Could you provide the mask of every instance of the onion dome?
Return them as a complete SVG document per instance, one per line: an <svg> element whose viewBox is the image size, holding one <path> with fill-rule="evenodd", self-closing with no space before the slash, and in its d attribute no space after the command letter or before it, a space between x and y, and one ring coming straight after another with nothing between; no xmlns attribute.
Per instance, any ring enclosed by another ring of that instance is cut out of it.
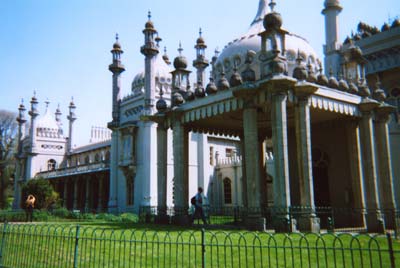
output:
<svg viewBox="0 0 400 268"><path fill-rule="evenodd" d="M165 46L164 48L164 53L162 57L162 58L167 65L170 65L171 63L167 54L167 50Z"/></svg>
<svg viewBox="0 0 400 268"><path fill-rule="evenodd" d="M353 37L354 40L357 41L361 40L361 37L357 32Z"/></svg>
<svg viewBox="0 0 400 268"><path fill-rule="evenodd" d="M56 120L51 113L49 107L49 103L50 102L46 101L46 110L43 116L39 118L36 125L37 133L38 136L44 137L61 138L63 130L62 132L61 124L58 122Z"/></svg>
<svg viewBox="0 0 400 268"><path fill-rule="evenodd" d="M339 79L339 84L338 86L339 90L348 92L349 90L349 86L346 80L342 79L344 78L342 76L340 80Z"/></svg>
<svg viewBox="0 0 400 268"><path fill-rule="evenodd" d="M151 13L149 10L148 15L148 20L145 25L145 29L148 30L155 30L153 22L151 20Z"/></svg>
<svg viewBox="0 0 400 268"><path fill-rule="evenodd" d="M187 101L193 101L195 98L195 96L193 92L189 89L184 93L184 99Z"/></svg>
<svg viewBox="0 0 400 268"><path fill-rule="evenodd" d="M347 36L344 42L344 44L349 44L351 39L349 36Z"/></svg>
<svg viewBox="0 0 400 268"><path fill-rule="evenodd" d="M220 80L218 82L217 87L219 91L221 91L226 90L230 88L230 85L228 81L225 77L225 73L223 71L221 74Z"/></svg>
<svg viewBox="0 0 400 268"><path fill-rule="evenodd" d="M382 89L381 88L381 84L378 76L375 89L373 93L373 98L382 103L386 100L386 95L384 90Z"/></svg>
<svg viewBox="0 0 400 268"><path fill-rule="evenodd" d="M324 75L323 70L321 65L320 64L319 74L317 78L317 83L320 85L324 86L328 86L328 82L329 82L327 77Z"/></svg>
<svg viewBox="0 0 400 268"><path fill-rule="evenodd" d="M363 31L362 38L366 38L371 36L373 35L369 32L365 31L364 33Z"/></svg>
<svg viewBox="0 0 400 268"><path fill-rule="evenodd" d="M358 87L358 91L360 96L365 97L365 98L370 96L371 94L370 90L365 82L361 82Z"/></svg>
<svg viewBox="0 0 400 268"><path fill-rule="evenodd" d="M172 76L171 74L172 68L168 65L160 54L157 54L155 57L154 64L156 88L156 92L160 90L162 86L164 90L164 93L169 91L167 89L171 87L172 80ZM144 93L145 75L143 70L135 76L132 82L131 87L132 92L137 95Z"/></svg>
<svg viewBox="0 0 400 268"><path fill-rule="evenodd" d="M394 20L391 26L391 28L395 28L400 26L400 19L396 19L395 22Z"/></svg>
<svg viewBox="0 0 400 268"><path fill-rule="evenodd" d="M280 14L276 12L272 12L267 14L264 19L263 24L266 30L267 29L280 29L282 25L283 22L281 14Z"/></svg>
<svg viewBox="0 0 400 268"><path fill-rule="evenodd" d="M218 90L216 84L215 86L214 80L211 76L210 78L210 81L206 87L206 93L207 95L211 95L217 93Z"/></svg>
<svg viewBox="0 0 400 268"><path fill-rule="evenodd" d="M200 84L202 83L197 83L197 85L195 89L195 92L194 93L196 97L201 98L205 97L205 91L202 85Z"/></svg>
<svg viewBox="0 0 400 268"><path fill-rule="evenodd" d="M156 103L156 109L160 112L165 112L167 108L167 104L165 100L162 98L160 98Z"/></svg>
<svg viewBox="0 0 400 268"><path fill-rule="evenodd" d="M184 103L184 99L180 93L178 92L176 92L172 94L172 102L173 106L178 106Z"/></svg>
<svg viewBox="0 0 400 268"><path fill-rule="evenodd" d="M354 84L356 83L350 82L349 85L349 92L353 94L358 94L358 87Z"/></svg>
<svg viewBox="0 0 400 268"><path fill-rule="evenodd" d="M317 77L314 71L313 67L310 63L310 61L307 66L308 71L308 75L306 81L312 83L316 83L317 81Z"/></svg>
<svg viewBox="0 0 400 268"><path fill-rule="evenodd" d="M381 28L382 33L384 31L386 31L390 29L390 27L388 23L384 23Z"/></svg>
<svg viewBox="0 0 400 268"><path fill-rule="evenodd" d="M264 23L268 27L281 27L281 17L273 12L266 14L269 10L267 0L259 0L259 8L255 19L251 24L248 30L226 45L219 56L214 65L216 70L216 79L219 79L219 74L223 69L227 77L231 77L234 72L235 65L233 63L235 59L239 58L241 63L236 66L237 70L245 81L243 73L248 67L245 62L247 53L249 50L253 51L257 54L259 54L261 50L261 42L259 34L265 31ZM283 67L281 63L277 63L276 73L283 73L288 72L291 76L296 65L296 57L299 50L304 60L310 59L313 66L316 67L319 61L318 55L308 42L307 40L293 33L287 32L285 35L285 46L287 62ZM258 60L258 56L255 56L253 61L250 66L255 73L256 80L261 77L261 66Z"/></svg>
<svg viewBox="0 0 400 268"><path fill-rule="evenodd" d="M304 81L307 79L308 75L308 73L305 66L302 63L303 59L301 56L299 50L298 52L298 56L296 60L297 61L297 65L294 70L293 73L293 77L300 81Z"/></svg>
<svg viewBox="0 0 400 268"><path fill-rule="evenodd" d="M328 87L332 88L337 89L339 88L339 84L337 80L333 75L331 71L330 77L328 83Z"/></svg>
<svg viewBox="0 0 400 268"><path fill-rule="evenodd" d="M182 53L183 50L180 42L178 52L179 50L179 56L178 56L174 59L174 63L173 64L175 69L178 70L184 70L186 69L188 65L186 57L183 56Z"/></svg>
<svg viewBox="0 0 400 268"><path fill-rule="evenodd" d="M233 87L239 86L239 85L243 84L243 82L242 78L238 72L237 73L237 69L232 75L229 81L229 84Z"/></svg>

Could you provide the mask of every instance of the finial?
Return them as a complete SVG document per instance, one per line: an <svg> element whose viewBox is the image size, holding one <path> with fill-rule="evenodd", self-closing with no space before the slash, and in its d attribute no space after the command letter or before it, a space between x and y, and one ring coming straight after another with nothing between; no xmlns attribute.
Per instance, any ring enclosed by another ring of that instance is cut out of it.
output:
<svg viewBox="0 0 400 268"><path fill-rule="evenodd" d="M149 9L148 14L148 19L150 22L151 18L151 11Z"/></svg>
<svg viewBox="0 0 400 268"><path fill-rule="evenodd" d="M160 88L159 94L161 100L163 97L164 92L163 91L163 86L161 83Z"/></svg>
<svg viewBox="0 0 400 268"><path fill-rule="evenodd" d="M164 54L167 54L167 48L168 47L164 46Z"/></svg>
<svg viewBox="0 0 400 268"><path fill-rule="evenodd" d="M182 54L183 48L182 47L181 42L180 40L179 45L178 51L181 56Z"/></svg>
<svg viewBox="0 0 400 268"><path fill-rule="evenodd" d="M199 35L201 38L202 34L202 28L200 26L199 31Z"/></svg>
<svg viewBox="0 0 400 268"><path fill-rule="evenodd" d="M25 104L24 103L24 99L22 97L21 99L21 105Z"/></svg>
<svg viewBox="0 0 400 268"><path fill-rule="evenodd" d="M218 56L220 52L218 49L218 48L217 46L214 52L216 57L218 57Z"/></svg>
<svg viewBox="0 0 400 268"><path fill-rule="evenodd" d="M303 59L301 56L300 51L298 48L296 63L297 61L298 66L299 64L300 66Z"/></svg>
<svg viewBox="0 0 400 268"><path fill-rule="evenodd" d="M33 93L33 97L36 98L36 90L34 90Z"/></svg>
<svg viewBox="0 0 400 268"><path fill-rule="evenodd" d="M119 36L117 32L115 37L116 41L117 43L119 40Z"/></svg>
<svg viewBox="0 0 400 268"><path fill-rule="evenodd" d="M271 0L269 4L271 11L271 13L274 12L274 8L276 5L275 1L273 0Z"/></svg>
<svg viewBox="0 0 400 268"><path fill-rule="evenodd" d="M47 97L45 102L46 104L46 110L48 108L49 104L50 103L48 98Z"/></svg>

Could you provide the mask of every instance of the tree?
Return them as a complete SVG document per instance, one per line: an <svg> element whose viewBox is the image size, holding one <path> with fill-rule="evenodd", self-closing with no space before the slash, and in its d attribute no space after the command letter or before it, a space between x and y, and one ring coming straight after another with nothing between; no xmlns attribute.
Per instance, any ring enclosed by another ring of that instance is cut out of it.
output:
<svg viewBox="0 0 400 268"><path fill-rule="evenodd" d="M25 202L28 196L28 195L32 194L36 199L35 208L40 209L47 209L50 205L58 203L59 198L58 193L55 192L52 186L49 181L43 178L39 177L37 178L33 178L29 180L23 184L22 189L21 208L25 208Z"/></svg>
<svg viewBox="0 0 400 268"><path fill-rule="evenodd" d="M17 129L16 114L12 112L4 110L0 110L0 208L5 208L7 205L7 190L10 184L10 172L8 172L12 166L14 160L13 155L14 149L14 141L17 133Z"/></svg>

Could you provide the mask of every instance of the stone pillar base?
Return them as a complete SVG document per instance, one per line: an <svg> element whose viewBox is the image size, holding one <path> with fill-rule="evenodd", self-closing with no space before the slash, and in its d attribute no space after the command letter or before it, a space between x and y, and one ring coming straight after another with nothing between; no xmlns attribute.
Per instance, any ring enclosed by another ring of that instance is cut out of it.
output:
<svg viewBox="0 0 400 268"><path fill-rule="evenodd" d="M191 216L185 215L174 215L176 216L172 216L171 221L172 224L176 225L185 226L189 226L191 222L190 217Z"/></svg>
<svg viewBox="0 0 400 268"><path fill-rule="evenodd" d="M366 215L366 222L367 232L370 233L385 233L385 223L383 218L375 214L371 213L370 213Z"/></svg>
<svg viewBox="0 0 400 268"><path fill-rule="evenodd" d="M169 224L170 222L170 216L165 214L163 215L157 215L154 220L156 224Z"/></svg>
<svg viewBox="0 0 400 268"><path fill-rule="evenodd" d="M294 232L298 229L296 227L297 223L295 219L291 219L287 216L276 216L274 219L273 223L275 232L285 232L287 233Z"/></svg>
<svg viewBox="0 0 400 268"><path fill-rule="evenodd" d="M320 232L320 220L318 217L314 216L311 216L307 217L300 217L298 220L298 228L301 232L318 233Z"/></svg>
<svg viewBox="0 0 400 268"><path fill-rule="evenodd" d="M266 231L266 219L262 217L259 215L250 215L246 217L244 222L246 227L248 230L257 231Z"/></svg>

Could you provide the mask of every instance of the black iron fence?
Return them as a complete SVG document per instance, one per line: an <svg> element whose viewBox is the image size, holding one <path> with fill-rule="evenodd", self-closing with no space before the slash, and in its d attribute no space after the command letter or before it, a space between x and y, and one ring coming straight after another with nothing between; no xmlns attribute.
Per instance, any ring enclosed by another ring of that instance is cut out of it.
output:
<svg viewBox="0 0 400 268"><path fill-rule="evenodd" d="M379 228L382 232L389 230L393 231L397 238L400 233L400 211L386 209L376 210L361 208L347 208L317 207L313 208L307 207L294 206L287 208L266 207L264 208L226 207L222 207L204 206L204 212L209 224L214 225L225 225L229 227L239 227L244 226L247 216L256 214L266 219L266 229L274 229L274 223L277 217L281 217L285 222L288 231L296 231L296 227L302 218L314 216L319 219L321 229L324 229L331 232L335 231L350 232L367 232L367 217L375 219ZM141 222L163 223L168 224L173 223L174 216L181 215L185 215L190 219L193 212L193 208L159 207L140 207L139 218ZM200 222L195 220L195 223Z"/></svg>
<svg viewBox="0 0 400 268"><path fill-rule="evenodd" d="M168 267L328 267L400 267L400 242L393 239L389 233L385 235L353 234L302 234L298 233L286 234L275 234L264 232L241 232L213 231L201 229L193 230L187 230L176 228L172 230L160 229L154 230L97 228L88 226L25 224L0 224L0 267L21 268L42 267Z"/></svg>

